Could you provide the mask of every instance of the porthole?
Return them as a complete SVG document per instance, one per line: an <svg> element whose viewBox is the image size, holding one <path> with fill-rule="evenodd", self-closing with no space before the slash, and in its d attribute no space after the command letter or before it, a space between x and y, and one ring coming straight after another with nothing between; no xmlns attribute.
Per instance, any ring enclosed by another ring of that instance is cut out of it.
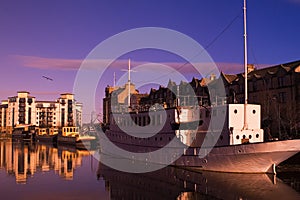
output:
<svg viewBox="0 0 300 200"><path fill-rule="evenodd" d="M239 139L239 135L237 135L236 137L237 141Z"/></svg>
<svg viewBox="0 0 300 200"><path fill-rule="evenodd" d="M234 113L237 114L237 109L236 110L235 108Z"/></svg>
<svg viewBox="0 0 300 200"><path fill-rule="evenodd" d="M199 120L199 125L200 127L203 123L203 120Z"/></svg>
<svg viewBox="0 0 300 200"><path fill-rule="evenodd" d="M254 115L256 112L256 110L251 111L253 112Z"/></svg>
<svg viewBox="0 0 300 200"><path fill-rule="evenodd" d="M252 135L249 135L249 139L252 139Z"/></svg>
<svg viewBox="0 0 300 200"><path fill-rule="evenodd" d="M259 138L259 134L256 134L256 138Z"/></svg>
<svg viewBox="0 0 300 200"><path fill-rule="evenodd" d="M247 138L245 137L247 136L243 135L243 139Z"/></svg>

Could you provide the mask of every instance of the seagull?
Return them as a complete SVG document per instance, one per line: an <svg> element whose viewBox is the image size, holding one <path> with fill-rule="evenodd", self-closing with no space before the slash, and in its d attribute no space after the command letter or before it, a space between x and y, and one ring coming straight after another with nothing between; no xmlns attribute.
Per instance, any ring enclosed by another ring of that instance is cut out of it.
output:
<svg viewBox="0 0 300 200"><path fill-rule="evenodd" d="M53 81L53 79L49 77L45 76L41 76L44 78L50 81Z"/></svg>

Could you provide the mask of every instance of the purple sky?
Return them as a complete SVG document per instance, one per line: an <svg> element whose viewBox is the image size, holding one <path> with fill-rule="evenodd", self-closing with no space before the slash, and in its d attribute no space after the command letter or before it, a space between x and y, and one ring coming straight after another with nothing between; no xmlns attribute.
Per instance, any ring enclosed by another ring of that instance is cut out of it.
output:
<svg viewBox="0 0 300 200"><path fill-rule="evenodd" d="M16 95L17 90L26 90L41 100L55 100L61 92L72 92L73 85L77 70L81 62L96 45L108 38L125 30L142 27L160 27L172 29L187 35L205 47L213 41L236 16L240 15L231 25L207 50L220 69L227 73L241 72L243 60L243 23L242 14L243 0L196 0L184 1L164 0L142 1L138 0L132 1L99 0L91 1L53 1L42 1L36 0L18 1L10 0L0 2L0 62L1 66L0 81L0 99L5 99L9 96ZM300 5L300 0L253 0L248 2L249 62L255 64L259 67L299 60L300 50L299 28L300 17L299 13ZM185 62L174 55L158 51L145 50L131 53L120 57L125 60L130 57L133 61L133 67L139 63L150 62L168 63ZM120 69L126 68L126 62L120 60L99 83L97 94L99 98L96 102L100 106L104 88L107 84L112 85L112 71L116 72L118 78L124 73ZM42 78L43 75L51 77L55 81L48 81ZM187 77L191 77L190 70L186 69Z"/></svg>

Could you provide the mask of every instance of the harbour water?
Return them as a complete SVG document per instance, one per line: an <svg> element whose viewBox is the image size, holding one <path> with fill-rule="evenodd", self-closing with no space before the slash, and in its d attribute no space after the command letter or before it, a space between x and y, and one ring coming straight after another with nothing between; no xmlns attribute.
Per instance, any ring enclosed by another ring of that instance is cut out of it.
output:
<svg viewBox="0 0 300 200"><path fill-rule="evenodd" d="M51 145L19 142L13 142L10 140L0 140L0 199L114 199L205 199L300 199L300 170L289 165L280 173L276 176L264 174L235 174L231 173L195 172L173 167L169 167L153 172L142 174L131 174L114 170L100 163L93 157L93 153L85 150L78 150L72 147L62 146L55 147Z"/></svg>

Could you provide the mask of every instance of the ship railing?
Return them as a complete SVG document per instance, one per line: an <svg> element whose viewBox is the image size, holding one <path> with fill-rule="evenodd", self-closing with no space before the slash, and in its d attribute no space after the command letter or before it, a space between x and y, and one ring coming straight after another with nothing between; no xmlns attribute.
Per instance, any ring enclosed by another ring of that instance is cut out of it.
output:
<svg viewBox="0 0 300 200"><path fill-rule="evenodd" d="M220 97L216 96L218 97L213 98L211 102L211 106L213 107L217 106L226 105L227 103L227 97Z"/></svg>

